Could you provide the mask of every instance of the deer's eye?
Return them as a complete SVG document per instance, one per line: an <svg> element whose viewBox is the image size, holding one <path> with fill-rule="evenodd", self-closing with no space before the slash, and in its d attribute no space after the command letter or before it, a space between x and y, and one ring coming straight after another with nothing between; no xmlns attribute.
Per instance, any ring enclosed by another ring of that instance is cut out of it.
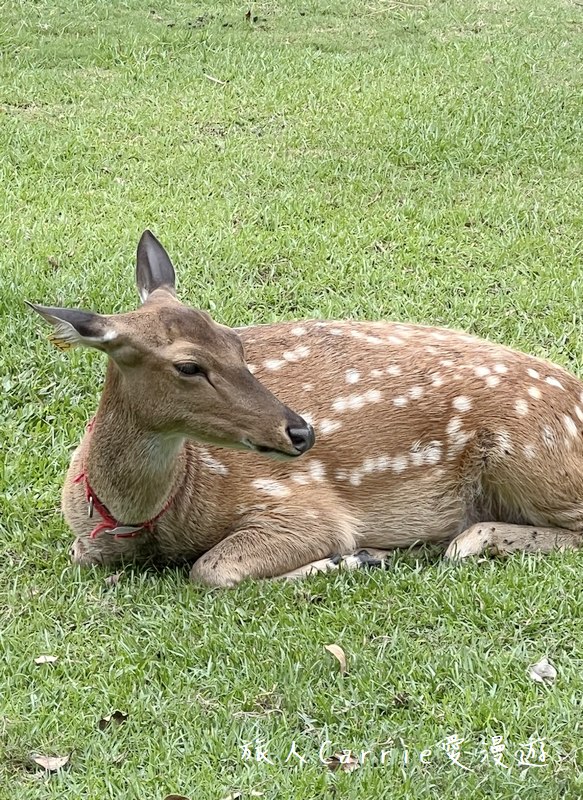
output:
<svg viewBox="0 0 583 800"><path fill-rule="evenodd" d="M179 373L190 376L201 374L204 375L204 370L200 366L193 362L181 362L173 364L175 368Z"/></svg>

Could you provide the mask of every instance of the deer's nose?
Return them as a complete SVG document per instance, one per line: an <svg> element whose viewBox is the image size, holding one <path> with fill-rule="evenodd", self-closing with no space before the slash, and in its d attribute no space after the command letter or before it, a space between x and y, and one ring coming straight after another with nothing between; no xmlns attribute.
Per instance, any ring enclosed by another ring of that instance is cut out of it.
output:
<svg viewBox="0 0 583 800"><path fill-rule="evenodd" d="M296 450L300 453L303 453L310 449L315 443L315 433L312 425L306 423L305 427L288 427L287 432L288 436Z"/></svg>

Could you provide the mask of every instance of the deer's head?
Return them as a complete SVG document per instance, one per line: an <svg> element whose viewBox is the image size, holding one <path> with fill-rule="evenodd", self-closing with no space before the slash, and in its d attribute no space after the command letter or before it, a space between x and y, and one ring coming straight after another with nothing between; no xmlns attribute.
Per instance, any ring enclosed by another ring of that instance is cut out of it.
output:
<svg viewBox="0 0 583 800"><path fill-rule="evenodd" d="M136 283L143 304L138 310L116 315L102 315L82 310L29 305L54 327L52 341L63 349L78 346L92 347L105 352L112 361L123 403L128 404L142 427L154 433L175 434L201 441L233 448L253 450L276 456L298 457L314 445L314 431L306 421L283 404L251 374L246 365L242 343L238 335L228 327L215 323L208 314L185 306L176 297L174 268L164 248L150 232L146 231L141 237L137 252Z"/></svg>

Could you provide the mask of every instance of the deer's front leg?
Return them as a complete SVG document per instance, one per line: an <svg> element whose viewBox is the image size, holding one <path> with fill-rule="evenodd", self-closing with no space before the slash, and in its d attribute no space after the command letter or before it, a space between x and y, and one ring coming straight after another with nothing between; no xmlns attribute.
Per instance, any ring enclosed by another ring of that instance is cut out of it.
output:
<svg viewBox="0 0 583 800"><path fill-rule="evenodd" d="M271 517L248 524L231 534L198 559L192 567L190 574L192 581L211 587L233 587L247 578L270 578L277 577L310 563L332 555L349 553L355 549L354 524L349 515L333 514L331 520L313 510L307 512L303 509L297 513L291 510L283 517Z"/></svg>

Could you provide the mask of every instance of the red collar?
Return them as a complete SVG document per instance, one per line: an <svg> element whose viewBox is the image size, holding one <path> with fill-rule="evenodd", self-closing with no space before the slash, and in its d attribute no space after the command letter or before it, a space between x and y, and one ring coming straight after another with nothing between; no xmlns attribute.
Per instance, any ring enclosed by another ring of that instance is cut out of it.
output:
<svg viewBox="0 0 583 800"><path fill-rule="evenodd" d="M92 518L95 509L103 520L95 526L89 534L89 538L94 539L102 532L106 532L116 538L133 538L145 531L152 531L156 523L168 510L177 496L183 482L181 482L177 489L169 498L159 513L150 519L142 523L127 525L114 518L106 507L100 500L90 485L87 475L86 468L74 479L74 483L84 482L86 499L88 504L88 518ZM92 419L86 428L89 433L93 430L94 420Z"/></svg>

